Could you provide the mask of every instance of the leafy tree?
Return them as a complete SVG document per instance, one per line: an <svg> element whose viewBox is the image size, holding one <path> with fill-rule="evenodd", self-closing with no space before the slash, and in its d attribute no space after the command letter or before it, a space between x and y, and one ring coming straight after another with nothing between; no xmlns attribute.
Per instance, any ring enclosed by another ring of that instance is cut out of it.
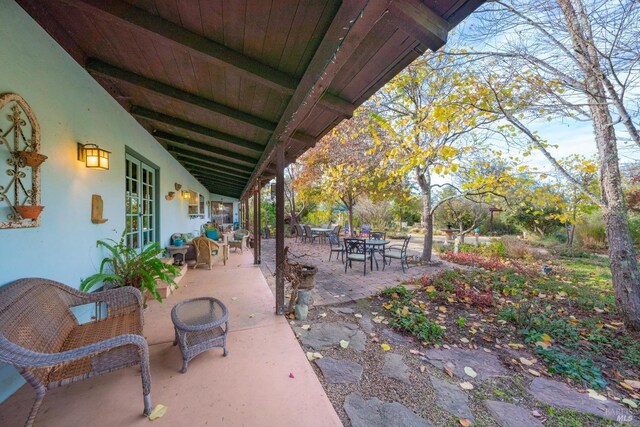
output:
<svg viewBox="0 0 640 427"><path fill-rule="evenodd" d="M314 195L316 199L332 207L334 200L339 202L347 209L349 229L353 232L353 214L356 203L363 195L367 195L373 199L384 198L403 191L401 182L385 173L380 167L382 155L370 152L374 142L368 130L372 124L366 110L358 110L352 119L341 123L299 159L302 169L294 184L298 190Z"/></svg>
<svg viewBox="0 0 640 427"><path fill-rule="evenodd" d="M425 236L421 259L431 261L433 238L433 214L439 205L455 198L498 194L503 183L501 177L488 177L477 173L461 187L445 183L455 192L434 204L433 192L444 185L433 182L436 175L444 176L455 174L459 169L464 157L472 152L481 150L482 142L474 132L486 127L496 119L496 113L479 114L475 109L457 100L470 96L467 90L467 76L456 69L455 64L451 57L437 53L417 59L376 94L373 118L384 134L379 133L376 127L370 127L375 139L375 147L367 154L383 154L382 169L393 177L403 179L410 178L415 182L421 195Z"/></svg>
<svg viewBox="0 0 640 427"><path fill-rule="evenodd" d="M474 57L487 59L478 64L475 73L483 84L474 88L473 93L484 92L484 99L479 102L471 101L481 114L500 114L513 130L527 139L531 147L541 152L558 172L601 210L605 226L614 289L619 308L628 328L640 330L640 274L637 257L629 229L628 208L623 192L618 145L621 136L640 148L640 137L637 120L640 82L638 44L640 37L640 3L632 0L602 2L598 0L559 0L544 2L528 0L489 2L467 37L475 32L477 45L483 41L485 45L474 52ZM600 195L582 186L577 178L554 157L547 142L533 129L536 118L574 117L591 123L597 148ZM508 37L502 36L505 31L510 32Z"/></svg>

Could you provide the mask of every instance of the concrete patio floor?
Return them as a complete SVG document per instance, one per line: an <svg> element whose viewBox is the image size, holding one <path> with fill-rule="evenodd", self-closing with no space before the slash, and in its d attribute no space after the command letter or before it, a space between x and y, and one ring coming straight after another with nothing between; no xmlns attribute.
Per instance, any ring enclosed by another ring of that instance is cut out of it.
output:
<svg viewBox="0 0 640 427"><path fill-rule="evenodd" d="M145 315L145 334L149 343L152 384L151 394L154 403L168 406L167 414L152 423L158 426L340 426L340 421L285 318L274 314L274 298L259 268L253 265L253 255L245 250L244 254L231 254L226 266L217 265L211 270L190 268L180 284L180 288L162 304L152 301ZM133 367L50 391L45 398L35 425L44 426L129 426L148 425L152 422L142 416L142 393L138 368ZM172 345L174 334L170 316L171 307L181 300L205 295L216 297L225 303L230 312L229 357L223 357L220 348L204 353L191 360L187 374L180 374L181 356L179 348ZM0 405L0 426L16 426L24 424L35 392L26 385Z"/></svg>
<svg viewBox="0 0 640 427"><path fill-rule="evenodd" d="M405 280L425 275L432 276L445 269L454 268L451 264L440 260L434 253L433 260L437 261L437 265L420 265L410 264L410 268L403 272L398 260L393 260L391 264L382 271L382 257L377 255L379 270L376 270L375 261L371 272L367 264L367 273L364 277L362 263L354 263L352 269L344 270L344 265L334 252L329 262L330 247L328 243L308 243L296 242L294 238L287 238L284 245L289 247L289 259L318 267L316 278L316 286L312 291L315 306L329 305L356 301L376 294L384 288L395 286ZM275 270L275 239L262 239L262 270L272 290L276 289L274 275ZM422 250L422 240L412 239L407 250L409 256L420 255ZM391 245L401 245L403 240L391 240ZM286 294L288 298L288 289Z"/></svg>

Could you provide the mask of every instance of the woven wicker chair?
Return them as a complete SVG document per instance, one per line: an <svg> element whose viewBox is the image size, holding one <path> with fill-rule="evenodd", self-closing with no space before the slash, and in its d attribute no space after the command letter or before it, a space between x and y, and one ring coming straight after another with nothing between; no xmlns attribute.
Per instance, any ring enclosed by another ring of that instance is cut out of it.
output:
<svg viewBox="0 0 640 427"><path fill-rule="evenodd" d="M193 268L197 268L200 265L207 265L210 270L215 262L220 256L226 264L222 247L215 241L206 237L197 237L192 240L192 244L194 245L196 252L196 263Z"/></svg>
<svg viewBox="0 0 640 427"><path fill-rule="evenodd" d="M15 281L0 288L0 362L9 364L15 367L36 392L36 397L25 426L32 426L47 390L114 371L118 369L140 364L144 404L144 414L149 415L151 410L149 359L148 345L142 334L143 317L141 292L131 286L99 292L84 293L60 283L40 278L28 278ZM88 303L106 303L108 314L104 319L79 324L70 308Z"/></svg>

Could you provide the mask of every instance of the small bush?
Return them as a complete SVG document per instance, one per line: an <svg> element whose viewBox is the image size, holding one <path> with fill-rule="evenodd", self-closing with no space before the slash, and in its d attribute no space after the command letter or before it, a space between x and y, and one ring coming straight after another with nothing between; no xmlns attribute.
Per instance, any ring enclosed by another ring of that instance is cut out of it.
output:
<svg viewBox="0 0 640 427"><path fill-rule="evenodd" d="M537 346L537 353L548 365L548 371L552 373L557 373L576 380L588 385L595 390L606 388L607 384L602 372L590 359L583 359L563 353L559 350L553 348L545 349Z"/></svg>
<svg viewBox="0 0 640 427"><path fill-rule="evenodd" d="M525 241L516 238L511 236L505 236L501 239L505 252L505 256L516 259L529 259L533 258L533 254L531 250Z"/></svg>
<svg viewBox="0 0 640 427"><path fill-rule="evenodd" d="M599 249L606 247L606 238L603 220L601 214L597 213L594 213L587 218L583 223L576 226L575 237L581 245L588 248Z"/></svg>
<svg viewBox="0 0 640 427"><path fill-rule="evenodd" d="M389 311L390 316L389 325L401 331L409 333L424 342L431 343L440 342L444 332L443 328L428 318L423 311L413 300L414 294L403 286L397 286L397 287L385 289L381 294L390 299L382 306Z"/></svg>
<svg viewBox="0 0 640 427"><path fill-rule="evenodd" d="M501 238L503 239L494 239L488 244L483 247L483 252L487 255L491 257L505 257L510 254L504 240L506 237Z"/></svg>

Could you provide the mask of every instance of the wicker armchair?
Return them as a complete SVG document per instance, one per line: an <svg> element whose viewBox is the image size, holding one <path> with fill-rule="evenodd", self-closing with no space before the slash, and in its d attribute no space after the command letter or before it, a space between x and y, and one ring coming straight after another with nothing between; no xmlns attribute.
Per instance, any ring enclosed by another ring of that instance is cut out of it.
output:
<svg viewBox="0 0 640 427"><path fill-rule="evenodd" d="M25 426L32 426L47 390L114 371L118 369L140 364L145 416L151 413L149 354L147 343L142 334L143 318L141 293L132 286L91 293L84 293L58 282L39 278L28 278L15 281L0 288L0 362L9 364L15 367L36 392L35 400ZM102 319L80 324L72 312L72 307L89 303L106 303L108 316Z"/></svg>
<svg viewBox="0 0 640 427"><path fill-rule="evenodd" d="M240 229L233 232L233 238L228 241L229 248L240 249L242 254L244 249L248 249L247 241L250 236L250 232L245 229ZM242 235L241 239L236 237Z"/></svg>
<svg viewBox="0 0 640 427"><path fill-rule="evenodd" d="M207 265L210 270L215 261L220 257L222 258L224 263L226 263L223 252L223 248L215 241L206 237L197 237L192 240L192 244L194 245L196 252L196 262L193 267L194 269L201 265Z"/></svg>

